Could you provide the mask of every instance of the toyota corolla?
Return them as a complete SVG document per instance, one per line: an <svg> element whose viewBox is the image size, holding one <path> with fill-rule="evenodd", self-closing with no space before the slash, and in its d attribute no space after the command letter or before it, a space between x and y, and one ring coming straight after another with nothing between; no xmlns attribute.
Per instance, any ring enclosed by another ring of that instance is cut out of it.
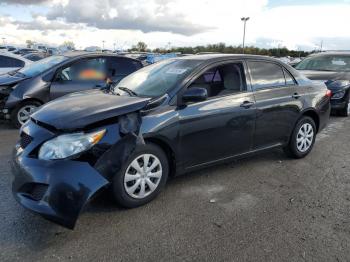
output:
<svg viewBox="0 0 350 262"><path fill-rule="evenodd" d="M68 95L45 105L31 116L21 129L19 141L15 148L12 164L14 176L13 193L17 201L27 208L49 219L69 228L73 228L82 209L98 192L108 189L118 204L130 208L146 204L155 198L164 187L169 176L181 174L207 166L228 161L269 149L280 147L291 157L302 158L309 154L313 147L316 135L328 122L330 110L330 92L323 83L313 83L291 67L277 60L268 57L241 55L216 55L191 56L166 60L144 68L128 76L107 91L89 91Z"/></svg>

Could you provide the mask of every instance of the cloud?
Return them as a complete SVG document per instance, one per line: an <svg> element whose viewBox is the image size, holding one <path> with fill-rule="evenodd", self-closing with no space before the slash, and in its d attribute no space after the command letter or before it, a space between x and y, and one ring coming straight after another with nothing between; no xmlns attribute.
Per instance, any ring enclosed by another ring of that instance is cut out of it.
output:
<svg viewBox="0 0 350 262"><path fill-rule="evenodd" d="M0 16L0 26L4 26L10 24L12 21L10 17L8 16Z"/></svg>
<svg viewBox="0 0 350 262"><path fill-rule="evenodd" d="M4 35L9 42L20 43L32 38L36 41L55 44L60 43L67 39L76 42L76 46L101 45L102 39L106 41L106 48L113 48L113 43L120 47L129 47L140 41L145 41L149 47L166 47L170 41L171 46L188 46L203 45L221 42L231 45L240 45L242 41L243 27L240 17L245 16L251 17L247 24L246 44L267 48L281 46L296 49L314 49L323 40L323 49L350 49L350 32L347 28L350 9L350 2L321 1L322 3L308 1L301 5L295 3L289 6L290 1L281 2L278 6L270 4L273 0L247 0L239 2L230 0L92 0L85 1L77 0L54 0L50 1L16 0L1 1L7 5L0 5L0 35ZM32 4L29 8L24 4ZM5 18L4 14L12 14Z"/></svg>
<svg viewBox="0 0 350 262"><path fill-rule="evenodd" d="M69 2L58 4L48 13L48 20L55 20L60 19L68 23L83 23L90 27L95 27L99 29L112 29L139 30L143 32L170 32L189 36L207 31L213 28L212 26L205 26L194 23L185 14L172 10L172 1L148 0L95 0L85 1L82 9L81 0L70 0Z"/></svg>
<svg viewBox="0 0 350 262"><path fill-rule="evenodd" d="M13 4L26 5L37 4L35 5L40 4L46 2L48 2L48 0L2 0L1 3L2 4L11 4L9 5Z"/></svg>
<svg viewBox="0 0 350 262"><path fill-rule="evenodd" d="M42 16L37 16L33 21L27 22L17 22L16 24L18 29L29 30L45 30L43 31L52 30L75 30L82 29L84 26L80 24L68 23L65 22L60 20L47 20L47 18Z"/></svg>

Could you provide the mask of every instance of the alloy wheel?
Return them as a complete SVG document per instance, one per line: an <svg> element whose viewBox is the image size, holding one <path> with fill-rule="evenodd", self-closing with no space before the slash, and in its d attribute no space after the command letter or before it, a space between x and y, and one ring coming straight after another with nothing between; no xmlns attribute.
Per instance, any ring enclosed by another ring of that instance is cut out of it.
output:
<svg viewBox="0 0 350 262"><path fill-rule="evenodd" d="M314 131L312 125L309 123L304 123L300 128L297 135L297 147L299 151L303 153L307 151L312 145L314 137Z"/></svg>
<svg viewBox="0 0 350 262"><path fill-rule="evenodd" d="M19 109L19 110L17 114L17 118L19 123L22 125L28 120L29 120L31 114L32 114L36 111L37 107L38 106L32 105L26 105Z"/></svg>
<svg viewBox="0 0 350 262"><path fill-rule="evenodd" d="M129 165L126 170L124 177L124 188L128 195L134 198L138 199L142 199L148 196L156 190L161 180L162 174L162 166L160 161L155 155L151 154L142 154L135 158Z"/></svg>

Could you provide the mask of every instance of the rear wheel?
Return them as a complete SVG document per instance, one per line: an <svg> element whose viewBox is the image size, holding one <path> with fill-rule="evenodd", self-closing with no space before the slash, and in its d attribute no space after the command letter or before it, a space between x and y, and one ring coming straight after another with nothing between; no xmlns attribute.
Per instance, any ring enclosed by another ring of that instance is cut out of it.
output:
<svg viewBox="0 0 350 262"><path fill-rule="evenodd" d="M12 112L11 115L11 121L13 125L17 128L20 128L26 121L30 119L31 114L33 114L41 105L42 104L36 101L26 101L17 106Z"/></svg>
<svg viewBox="0 0 350 262"><path fill-rule="evenodd" d="M130 208L141 206L151 201L158 195L165 185L168 177L169 170L167 157L161 148L153 144L147 144L137 148L133 154L129 158L120 171L113 177L112 186L112 193L115 200L122 206Z"/></svg>
<svg viewBox="0 0 350 262"><path fill-rule="evenodd" d="M302 158L309 154L313 147L315 141L316 135L316 126L314 121L311 117L303 116L297 123L294 129L288 145L285 150L288 156L295 158Z"/></svg>

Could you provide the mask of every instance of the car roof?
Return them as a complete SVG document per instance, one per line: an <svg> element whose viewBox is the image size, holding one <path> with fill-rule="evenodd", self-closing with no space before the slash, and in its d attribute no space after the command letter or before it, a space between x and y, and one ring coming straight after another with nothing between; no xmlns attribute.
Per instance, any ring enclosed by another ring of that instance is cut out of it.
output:
<svg viewBox="0 0 350 262"><path fill-rule="evenodd" d="M327 51L325 52L315 53L310 55L309 57L322 56L338 56L336 55L350 56L350 51Z"/></svg>
<svg viewBox="0 0 350 262"><path fill-rule="evenodd" d="M70 51L62 54L60 55L70 58L78 58L103 56L105 57L107 56L114 57L118 57L135 60L135 61L139 61L139 60L128 57L123 56L115 53L109 53L97 52L79 51Z"/></svg>
<svg viewBox="0 0 350 262"><path fill-rule="evenodd" d="M255 55L237 54L208 54L198 55L199 54L195 55L184 56L176 58L177 59L190 60L199 60L213 62L230 59L247 59L264 60L268 60L273 62L277 62L281 63L281 61L277 59L271 57L259 55Z"/></svg>

